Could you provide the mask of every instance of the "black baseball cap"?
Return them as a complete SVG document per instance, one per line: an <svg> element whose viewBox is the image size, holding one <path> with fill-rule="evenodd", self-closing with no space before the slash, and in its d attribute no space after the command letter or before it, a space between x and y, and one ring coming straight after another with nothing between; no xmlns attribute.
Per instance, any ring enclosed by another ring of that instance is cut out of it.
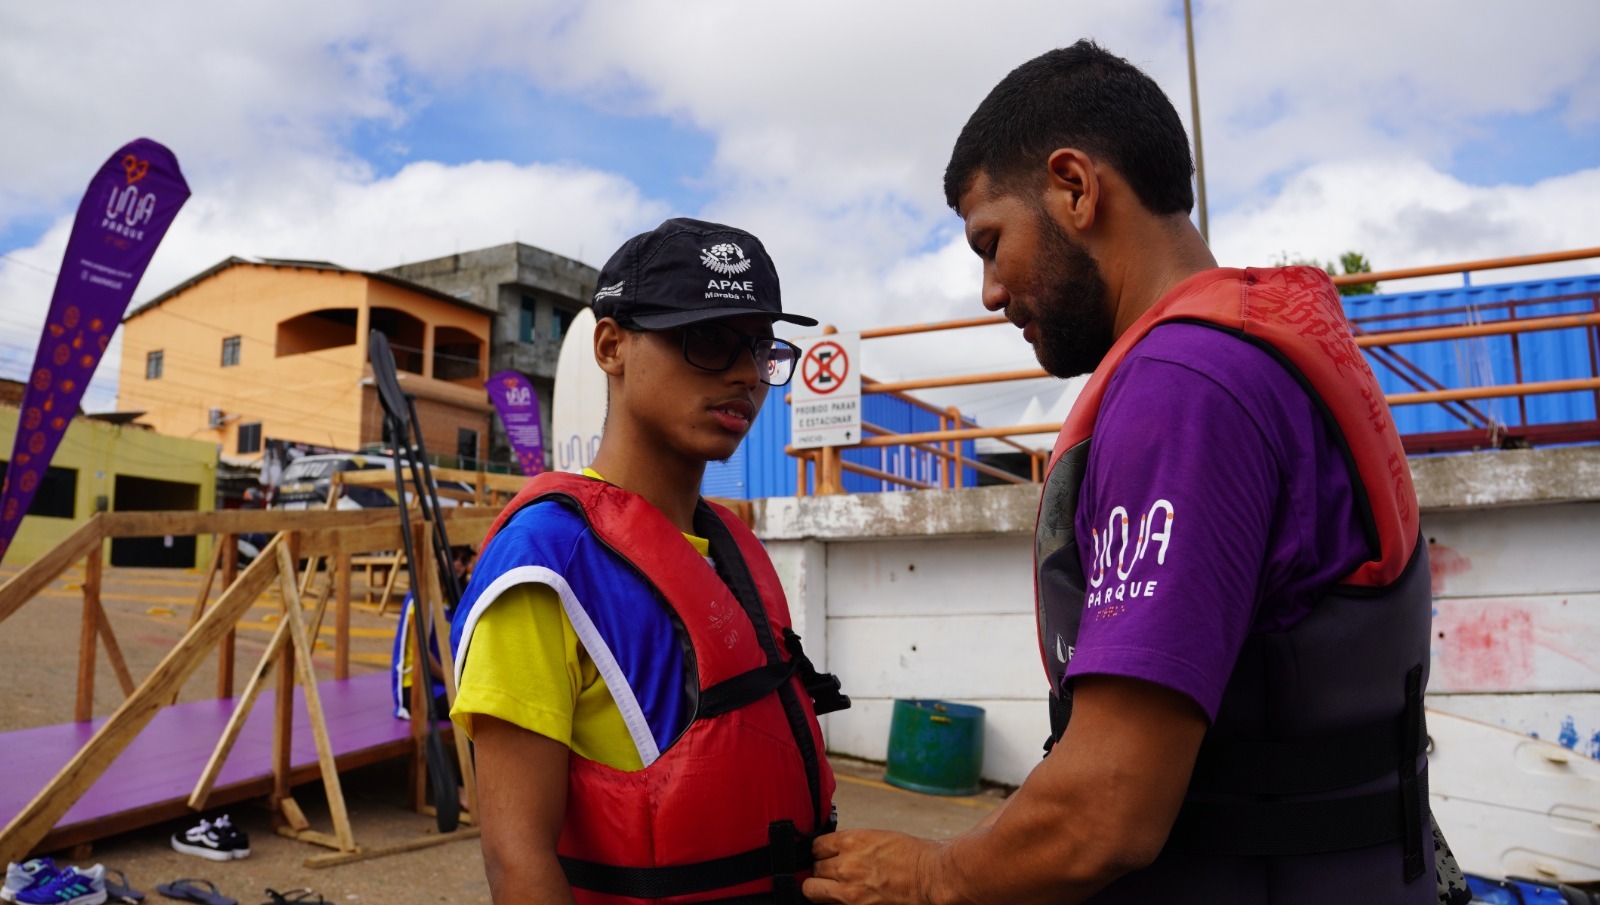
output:
<svg viewBox="0 0 1600 905"><path fill-rule="evenodd" d="M720 224L678 217L625 242L601 270L592 306L597 319L607 317L648 330L669 329L705 320L746 315L759 315L804 326L816 326L816 319L782 312L778 274L761 241L747 231Z"/></svg>

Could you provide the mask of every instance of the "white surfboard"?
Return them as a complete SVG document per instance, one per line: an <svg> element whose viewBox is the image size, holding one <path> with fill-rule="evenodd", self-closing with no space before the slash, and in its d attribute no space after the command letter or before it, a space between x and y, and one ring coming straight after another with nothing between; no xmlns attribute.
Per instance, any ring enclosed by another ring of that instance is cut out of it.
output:
<svg viewBox="0 0 1600 905"><path fill-rule="evenodd" d="M585 308L574 319L568 330L559 354L554 384L551 437L552 459L556 471L578 473L593 461L598 452L604 423L607 391L607 376L594 360L593 343L596 319L591 309Z"/></svg>
<svg viewBox="0 0 1600 905"><path fill-rule="evenodd" d="M1432 747L1428 762L1431 808L1462 869L1468 872L1489 877L1521 876L1545 882L1582 883L1600 881L1600 763L1578 752L1507 729L1430 709L1426 715Z"/></svg>

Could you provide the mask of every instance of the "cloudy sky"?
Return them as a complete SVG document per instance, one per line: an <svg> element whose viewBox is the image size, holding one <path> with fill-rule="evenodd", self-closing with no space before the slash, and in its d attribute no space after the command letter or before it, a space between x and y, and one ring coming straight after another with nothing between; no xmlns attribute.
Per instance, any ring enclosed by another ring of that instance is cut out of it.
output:
<svg viewBox="0 0 1600 905"><path fill-rule="evenodd" d="M621 241L669 216L689 215L739 224L763 236L783 275L786 305L848 329L977 315L979 270L941 196L941 171L959 126L998 79L1031 56L1088 35L1147 70L1190 120L1181 0L994 2L599 2L358 0L199 4L151 0L137 5L10 3L0 7L0 171L0 376L21 377L32 355L76 205L91 173L122 142L147 135L176 151L193 192L134 298L144 300L230 255L312 258L368 269L517 240L600 265ZM1197 0L1196 34L1212 245L1223 264L1266 264L1283 255L1328 258L1355 247L1383 269L1600 245L1600 5L1588 0L1508 4L1500 0L1346 0L1340 3ZM1027 366L1032 356L1012 329L992 326L964 336L874 341L864 351L866 373L886 379ZM998 385L960 397L986 423L1001 423L1046 385ZM84 402L91 412L115 407L116 344ZM1600 262L1580 262L1564 272L1596 272Z"/></svg>

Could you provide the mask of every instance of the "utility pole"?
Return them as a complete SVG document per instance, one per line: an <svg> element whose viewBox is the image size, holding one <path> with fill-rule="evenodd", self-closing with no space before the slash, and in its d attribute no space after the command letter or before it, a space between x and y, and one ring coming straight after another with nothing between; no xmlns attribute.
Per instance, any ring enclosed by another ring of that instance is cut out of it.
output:
<svg viewBox="0 0 1600 905"><path fill-rule="evenodd" d="M1209 244L1208 219L1200 112L1196 71L1195 46L1191 7L1191 0L1184 0L1184 6L1193 128L1199 215L1199 228L1204 240Z"/></svg>

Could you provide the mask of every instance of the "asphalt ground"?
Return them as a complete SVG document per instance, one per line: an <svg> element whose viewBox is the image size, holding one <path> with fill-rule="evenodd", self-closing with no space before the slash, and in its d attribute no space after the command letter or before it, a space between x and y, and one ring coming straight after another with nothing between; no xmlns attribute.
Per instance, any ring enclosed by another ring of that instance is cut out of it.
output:
<svg viewBox="0 0 1600 905"><path fill-rule="evenodd" d="M99 840L86 852L54 852L61 859L84 866L100 863L123 871L151 902L168 901L154 891L158 884L185 877L210 879L226 895L242 903L267 903L266 889L313 888L327 902L485 902L490 899L477 840L466 838L404 853L327 868L306 868L305 860L328 850L275 835L264 799L227 808L232 822L251 835L251 857L219 863L173 851L169 839L194 821L171 822ZM8 618L0 632L0 686L7 702L0 714L0 732L70 721L74 705L82 607L80 566ZM101 599L136 683L149 673L187 629L202 576L196 571L106 568ZM834 757L841 827L887 827L931 838L948 838L974 825L1000 803L1003 793L992 789L970 797L929 796L884 784L881 765ZM393 761L345 773L342 782L357 843L368 849L437 836L433 819L407 809L405 763ZM396 616L361 606L360 580L352 613L351 668L356 673L387 669ZM275 589L256 603L239 625L234 687L241 690L276 625L280 603ZM121 703L122 693L100 646L94 715L107 715ZM320 782L297 787L294 794L314 829L332 832ZM184 685L179 700L197 700L216 696L216 658L213 653ZM332 677L332 616L325 621L315 660L319 676ZM18 570L0 567L0 582Z"/></svg>

